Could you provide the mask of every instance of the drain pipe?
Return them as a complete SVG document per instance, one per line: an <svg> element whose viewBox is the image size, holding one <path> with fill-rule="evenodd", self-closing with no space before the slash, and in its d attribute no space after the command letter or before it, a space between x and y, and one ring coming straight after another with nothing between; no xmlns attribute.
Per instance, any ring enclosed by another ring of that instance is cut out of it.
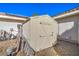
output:
<svg viewBox="0 0 79 59"><path fill-rule="evenodd" d="M17 39L17 44L16 51L12 53L15 55L20 51L24 50L23 49L23 41L22 43L23 39L22 37L23 37L22 31L23 33L23 28L22 30L23 25L25 23L30 20L29 19L27 16L27 19L23 24L22 22L22 24L18 24L17 26L18 30Z"/></svg>
<svg viewBox="0 0 79 59"><path fill-rule="evenodd" d="M23 24L25 24L28 20L29 22L29 18L27 18L27 19L24 23L20 24L17 25L18 31L17 40L18 38L17 46L18 44L16 52L17 50L17 53L20 49L22 52L23 48L24 45L22 44L24 43L23 40L23 31L22 27L23 29Z"/></svg>
<svg viewBox="0 0 79 59"><path fill-rule="evenodd" d="M35 52L28 42L27 40L28 39L24 37L23 34L23 25L29 21L30 21L30 18L28 18L28 20L22 24L22 29L21 27L22 31L22 40L23 38L22 43L22 51L23 49L26 54L27 52L27 56L31 56L35 55Z"/></svg>
<svg viewBox="0 0 79 59"><path fill-rule="evenodd" d="M22 29L24 24L28 22L30 19L29 17L28 20L27 19L24 23L20 24L17 25L18 29L18 38L17 36L18 41L17 46L18 44L16 52L20 51L29 56L33 56L35 52L31 47L28 42L27 40L28 39L24 37L23 34L23 29Z"/></svg>

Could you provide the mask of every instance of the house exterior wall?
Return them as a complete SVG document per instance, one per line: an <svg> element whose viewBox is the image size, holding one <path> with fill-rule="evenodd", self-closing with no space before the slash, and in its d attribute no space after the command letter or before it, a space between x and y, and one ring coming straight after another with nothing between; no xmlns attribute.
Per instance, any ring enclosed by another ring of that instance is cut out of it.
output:
<svg viewBox="0 0 79 59"><path fill-rule="evenodd" d="M78 23L77 27L78 31L77 30L78 38L78 45L79 43L79 16L78 18L77 25Z"/></svg>
<svg viewBox="0 0 79 59"><path fill-rule="evenodd" d="M29 43L32 48L36 51L40 51L41 50L52 46L56 43L57 39L58 30L58 26L57 22L47 15L42 15L44 16L39 16L31 17L31 20L23 25L23 34Z"/></svg>
<svg viewBox="0 0 79 59"><path fill-rule="evenodd" d="M74 16L72 16L60 19L57 20L58 24L59 28L58 26L59 30L59 33L60 39L68 41L75 43L78 43L79 37L78 39L79 33L78 34L79 30L78 26L79 28L78 24L79 20L78 21L79 17L76 15Z"/></svg>

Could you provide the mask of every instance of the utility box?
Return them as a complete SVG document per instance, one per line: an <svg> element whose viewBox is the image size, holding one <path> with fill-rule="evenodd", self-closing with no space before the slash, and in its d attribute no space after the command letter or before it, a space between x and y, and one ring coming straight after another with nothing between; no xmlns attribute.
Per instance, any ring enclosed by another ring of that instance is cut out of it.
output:
<svg viewBox="0 0 79 59"><path fill-rule="evenodd" d="M43 16L38 16L30 17L30 20L23 25L23 35L26 39L32 48L36 51L40 51L40 50L48 48L56 44L58 31L58 25L56 21L54 19L47 15L41 15Z"/></svg>

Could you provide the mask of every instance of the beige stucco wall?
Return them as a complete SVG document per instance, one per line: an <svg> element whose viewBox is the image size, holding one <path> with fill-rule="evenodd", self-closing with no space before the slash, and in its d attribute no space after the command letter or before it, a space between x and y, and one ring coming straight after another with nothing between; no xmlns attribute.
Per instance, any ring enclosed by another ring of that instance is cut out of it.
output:
<svg viewBox="0 0 79 59"><path fill-rule="evenodd" d="M79 34L78 31L79 31L78 27L79 27L78 23L79 21L79 17L77 15L73 15L75 16L72 16L60 19L57 19L59 31L58 31L60 36L60 40L62 38L64 40L76 43L78 43L79 37L78 39Z"/></svg>
<svg viewBox="0 0 79 59"><path fill-rule="evenodd" d="M25 37L26 39L27 37L27 40L32 48L36 51L38 51L52 46L56 43L57 39L58 29L58 25L56 21L54 19L47 15L43 15L41 16L37 16L31 17L31 20L24 24L23 27L23 34Z"/></svg>

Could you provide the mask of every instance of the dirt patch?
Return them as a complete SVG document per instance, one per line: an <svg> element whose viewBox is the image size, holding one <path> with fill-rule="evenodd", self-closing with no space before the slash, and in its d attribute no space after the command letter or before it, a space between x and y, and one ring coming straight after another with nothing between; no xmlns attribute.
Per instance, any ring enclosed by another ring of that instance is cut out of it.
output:
<svg viewBox="0 0 79 59"><path fill-rule="evenodd" d="M26 53L23 51L19 51L16 56L26 56Z"/></svg>
<svg viewBox="0 0 79 59"><path fill-rule="evenodd" d="M3 56L1 55L6 56L6 49L9 47L16 47L17 45L16 46L17 40L16 39L12 40L0 41L0 55Z"/></svg>
<svg viewBox="0 0 79 59"><path fill-rule="evenodd" d="M56 45L57 46L54 46L55 49L57 53L61 56L79 56L79 45L68 42L67 41L59 40Z"/></svg>
<svg viewBox="0 0 79 59"><path fill-rule="evenodd" d="M36 56L58 56L57 52L55 51L54 47L51 47L44 49L35 53Z"/></svg>

